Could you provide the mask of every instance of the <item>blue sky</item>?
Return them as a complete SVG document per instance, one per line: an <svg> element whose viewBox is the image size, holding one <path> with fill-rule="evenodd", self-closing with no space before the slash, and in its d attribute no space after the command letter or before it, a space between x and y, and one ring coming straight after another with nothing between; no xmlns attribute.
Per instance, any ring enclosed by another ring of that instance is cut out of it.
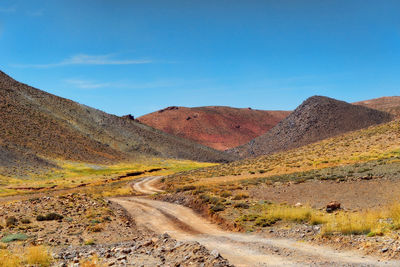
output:
<svg viewBox="0 0 400 267"><path fill-rule="evenodd" d="M34 0L17 1L0 0L0 69L18 80L44 90L117 115L132 113L135 117L170 105L188 106L221 105L262 109L293 109L308 97L316 94L329 96L347 101L357 101L388 95L400 95L400 1L338 0L320 1L290 0L263 1L241 0L179 0L145 0L141 1L129 0Z"/></svg>

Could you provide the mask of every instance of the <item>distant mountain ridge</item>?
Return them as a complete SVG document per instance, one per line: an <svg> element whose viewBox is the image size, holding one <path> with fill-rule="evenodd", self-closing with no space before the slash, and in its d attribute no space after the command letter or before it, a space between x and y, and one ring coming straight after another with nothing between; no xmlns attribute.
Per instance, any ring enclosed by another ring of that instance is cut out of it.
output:
<svg viewBox="0 0 400 267"><path fill-rule="evenodd" d="M50 159L59 159L98 163L106 163L132 159L139 157L154 157L187 159L200 161L223 162L233 160L233 157L221 152L201 145L194 142L176 137L142 124L137 121L108 114L99 110L47 93L16 81L4 73L0 71L0 112L2 120L0 122L0 168L10 171L14 168L4 168L4 166L44 166L54 166Z"/></svg>
<svg viewBox="0 0 400 267"><path fill-rule="evenodd" d="M298 107L287 117L266 133L243 145L227 151L242 158L264 155L295 148L302 146L347 132L358 130L369 126L387 122L393 119L393 115L380 111L357 105L353 105L345 102L322 96L314 96L309 98Z"/></svg>
<svg viewBox="0 0 400 267"><path fill-rule="evenodd" d="M140 122L174 135L191 140L210 147L220 150L225 150L246 143L252 139L266 132L273 127L280 121L290 114L290 111L276 111L256 110L249 108L235 108L223 106L215 106L193 107L194 108L172 106L137 118Z"/></svg>
<svg viewBox="0 0 400 267"><path fill-rule="evenodd" d="M378 110L390 113L394 115L398 118L400 118L400 96L391 96L387 97L383 97L362 101L361 101L353 103L355 105L360 105L364 106Z"/></svg>

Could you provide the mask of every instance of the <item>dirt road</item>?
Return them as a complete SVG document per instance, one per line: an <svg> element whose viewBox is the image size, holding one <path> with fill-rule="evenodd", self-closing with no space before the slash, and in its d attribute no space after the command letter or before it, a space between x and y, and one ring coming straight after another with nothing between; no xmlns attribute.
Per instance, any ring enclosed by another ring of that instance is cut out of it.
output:
<svg viewBox="0 0 400 267"><path fill-rule="evenodd" d="M360 255L355 252L340 252L327 247L317 246L286 239L267 238L257 234L235 233L222 230L198 215L190 209L176 204L152 200L142 197L110 198L123 207L131 214L138 224L144 226L157 233L168 233L177 240L188 241L197 241L209 249L219 253L233 264L237 266L400 266L400 261L384 261ZM144 194L151 194L161 191L153 186L162 177L149 177L136 182L133 186L135 190Z"/></svg>

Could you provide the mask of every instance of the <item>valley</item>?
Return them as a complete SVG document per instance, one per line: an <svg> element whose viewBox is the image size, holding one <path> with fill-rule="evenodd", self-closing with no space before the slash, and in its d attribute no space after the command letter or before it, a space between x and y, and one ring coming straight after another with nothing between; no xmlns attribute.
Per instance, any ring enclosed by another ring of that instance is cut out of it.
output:
<svg viewBox="0 0 400 267"><path fill-rule="evenodd" d="M202 107L198 108L170 107L137 119L132 116L118 117L47 93L16 81L0 72L0 111L2 115L0 141L0 248L1 266L143 266L333 266L397 266L399 262L400 190L400 126L396 113L397 98L368 102L352 104L321 96L310 97L292 112L237 109L226 107ZM156 123L159 131L143 123ZM172 124L175 129L165 129Z"/></svg>

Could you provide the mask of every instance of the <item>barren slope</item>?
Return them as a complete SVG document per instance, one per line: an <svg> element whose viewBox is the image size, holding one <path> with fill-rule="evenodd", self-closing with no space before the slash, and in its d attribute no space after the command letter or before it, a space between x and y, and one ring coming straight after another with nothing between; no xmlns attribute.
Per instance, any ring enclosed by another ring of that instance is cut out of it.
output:
<svg viewBox="0 0 400 267"><path fill-rule="evenodd" d="M292 113L267 133L252 140L246 144L228 151L242 157L259 156L302 146L347 132L365 128L369 126L387 122L393 119L393 115L383 112L362 106L352 105L348 103L330 98L321 96L313 96L305 101Z"/></svg>
<svg viewBox="0 0 400 267"><path fill-rule="evenodd" d="M227 161L233 158L223 153L187 140L178 138L132 120L115 116L42 91L18 82L0 71L0 112L2 120L0 122L0 141L3 146L9 146L7 153L11 153L20 160L21 166L28 163L25 156L16 156L26 153L53 159L63 159L77 161L104 163L113 162L143 156L152 156L188 159L202 161L214 161L219 162ZM5 157L5 151L0 158Z"/></svg>
<svg viewBox="0 0 400 267"><path fill-rule="evenodd" d="M400 118L400 96L393 96L389 97L384 97L363 101L352 103L355 105L359 105L364 106L393 114L394 115L398 118Z"/></svg>
<svg viewBox="0 0 400 267"><path fill-rule="evenodd" d="M188 139L219 150L224 150L238 146L246 143L252 139L266 132L287 116L291 112L287 111L273 111L255 110L248 108L235 108L220 106L211 106L207 107L197 107L193 108L181 107L169 107L143 116L137 119L143 123L171 134Z"/></svg>

